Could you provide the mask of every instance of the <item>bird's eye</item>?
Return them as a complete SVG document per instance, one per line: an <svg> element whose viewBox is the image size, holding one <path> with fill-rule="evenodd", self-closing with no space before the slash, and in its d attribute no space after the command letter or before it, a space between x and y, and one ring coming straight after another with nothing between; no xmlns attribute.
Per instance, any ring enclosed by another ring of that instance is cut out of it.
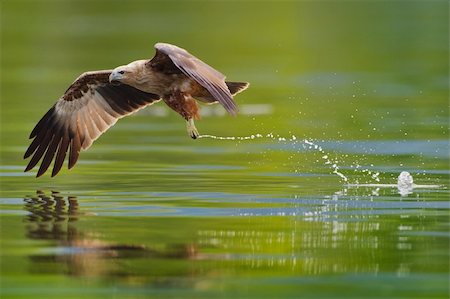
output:
<svg viewBox="0 0 450 299"><path fill-rule="evenodd" d="M122 69L122 71L117 72L120 74L124 74L125 73Z"/></svg>

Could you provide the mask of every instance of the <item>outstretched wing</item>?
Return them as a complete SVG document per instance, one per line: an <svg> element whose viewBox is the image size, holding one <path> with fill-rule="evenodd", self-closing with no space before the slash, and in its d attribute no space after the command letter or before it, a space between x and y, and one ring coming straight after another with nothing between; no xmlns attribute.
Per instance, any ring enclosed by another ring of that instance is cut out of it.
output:
<svg viewBox="0 0 450 299"><path fill-rule="evenodd" d="M109 77L111 70L86 72L78 77L65 93L43 117L31 132L30 139L34 138L23 158L32 157L25 171L29 171L43 158L36 177L41 176L48 168L56 154L52 175L55 176L61 169L67 152L69 151L69 169L73 167L77 161L81 149L88 149L91 145L102 133L115 124L117 120L159 100L159 96L141 91L128 85L113 85L109 83Z"/></svg>
<svg viewBox="0 0 450 299"><path fill-rule="evenodd" d="M238 108L236 104L233 100L232 96L225 82L225 77L224 75L183 49L176 46L164 43L159 43L155 44L156 54L154 58L149 62L150 66L158 69L166 73L175 73L179 70L187 76L193 79L209 91L209 92L230 114L234 115L238 112Z"/></svg>

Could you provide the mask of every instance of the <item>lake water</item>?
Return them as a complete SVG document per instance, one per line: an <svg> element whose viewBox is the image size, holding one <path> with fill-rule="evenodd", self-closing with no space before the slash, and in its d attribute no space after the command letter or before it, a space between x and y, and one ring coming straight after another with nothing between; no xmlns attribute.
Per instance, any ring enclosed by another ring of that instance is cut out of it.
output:
<svg viewBox="0 0 450 299"><path fill-rule="evenodd" d="M337 297L449 298L449 185L449 2L353 1L337 2L206 2L6 1L1 2L1 86L0 297L5 298L266 298ZM34 178L35 173L23 173L26 163L22 158L32 127L79 74L87 70L106 69L153 55L153 44L160 40L180 45L228 75L229 80L252 82L250 88L235 98L242 111L236 119L226 115L221 107L202 106L202 118L196 126L205 137L193 141L186 134L184 121L161 102L121 121L95 142L89 151L81 153L79 163L71 170L63 169L57 177ZM402 171L410 172L416 184L407 190L397 188L397 178Z"/></svg>

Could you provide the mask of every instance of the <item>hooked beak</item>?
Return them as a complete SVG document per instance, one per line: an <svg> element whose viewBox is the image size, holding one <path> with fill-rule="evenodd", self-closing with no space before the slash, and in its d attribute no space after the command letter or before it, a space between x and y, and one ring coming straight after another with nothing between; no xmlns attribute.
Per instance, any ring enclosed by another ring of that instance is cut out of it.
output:
<svg viewBox="0 0 450 299"><path fill-rule="evenodd" d="M121 83L120 81L122 78L122 74L121 74L115 70L113 70L109 77L109 82L114 85L117 85Z"/></svg>

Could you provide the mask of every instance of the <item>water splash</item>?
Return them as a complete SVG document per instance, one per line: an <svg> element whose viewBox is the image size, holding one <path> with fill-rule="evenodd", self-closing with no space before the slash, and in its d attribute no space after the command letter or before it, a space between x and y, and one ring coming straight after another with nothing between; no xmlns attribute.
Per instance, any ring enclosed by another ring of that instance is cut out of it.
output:
<svg viewBox="0 0 450 299"><path fill-rule="evenodd" d="M355 161L350 164L350 168L357 173L368 175L370 179L374 180L377 183L360 183L357 179L355 184L349 183L348 177L341 172L338 158L334 158L322 148L323 147L309 139L298 139L294 134L289 137L285 137L271 133L267 134L253 134L249 136L227 136L201 135L197 138L206 138L220 140L243 141L258 139L267 139L279 142L289 142L294 146L301 146L305 149L313 150L319 152L324 164L330 168L332 173L336 175L344 182L346 187L373 187L377 188L372 195L378 195L379 188L398 188L398 193L402 196L407 196L412 193L415 188L440 188L443 186L437 185L418 185L413 183L413 178L409 172L404 171L400 173L397 180L397 184L380 184L379 172L365 168ZM370 163L370 167L374 167L374 165Z"/></svg>
<svg viewBox="0 0 450 299"><path fill-rule="evenodd" d="M413 182L413 178L409 172L404 171L399 174L397 181L397 186L399 193L403 196L407 196L407 195L412 193L414 186Z"/></svg>
<svg viewBox="0 0 450 299"><path fill-rule="evenodd" d="M357 187L355 188L364 187L370 187L377 188L378 191L381 188L397 188L398 192L401 196L407 196L413 193L414 189L436 189L444 187L440 185L426 185L414 184L412 175L406 171L402 171L397 179L397 184L348 184L344 186L349 187Z"/></svg>
<svg viewBox="0 0 450 299"><path fill-rule="evenodd" d="M228 136L224 137L222 136L206 135L202 135L198 136L198 139L205 138L207 138L219 140L249 140L257 138L263 138L264 136L260 134L254 134L256 135L244 136ZM269 137L269 133L268 135L265 137Z"/></svg>
<svg viewBox="0 0 450 299"><path fill-rule="evenodd" d="M398 184L398 188L402 188L407 189L412 188L413 184L413 178L409 172L405 171L401 172L397 180Z"/></svg>
<svg viewBox="0 0 450 299"><path fill-rule="evenodd" d="M348 182L348 178L341 172L339 171L340 167L339 167L337 159L331 159L329 154L326 153L322 147L311 140L307 139L298 139L294 134L289 137L284 137L277 135L272 134L274 133L270 133L265 135L259 134L253 134L249 136L225 136L205 135L201 135L197 138L207 138L219 140L236 140L240 141L245 140L251 140L259 138L263 138L272 140L280 142L290 142L294 145L301 145L306 148L320 152L322 156L321 157L324 161L324 165L329 165L332 170L332 173L340 177L344 182ZM378 172L374 178L378 178L379 173Z"/></svg>

